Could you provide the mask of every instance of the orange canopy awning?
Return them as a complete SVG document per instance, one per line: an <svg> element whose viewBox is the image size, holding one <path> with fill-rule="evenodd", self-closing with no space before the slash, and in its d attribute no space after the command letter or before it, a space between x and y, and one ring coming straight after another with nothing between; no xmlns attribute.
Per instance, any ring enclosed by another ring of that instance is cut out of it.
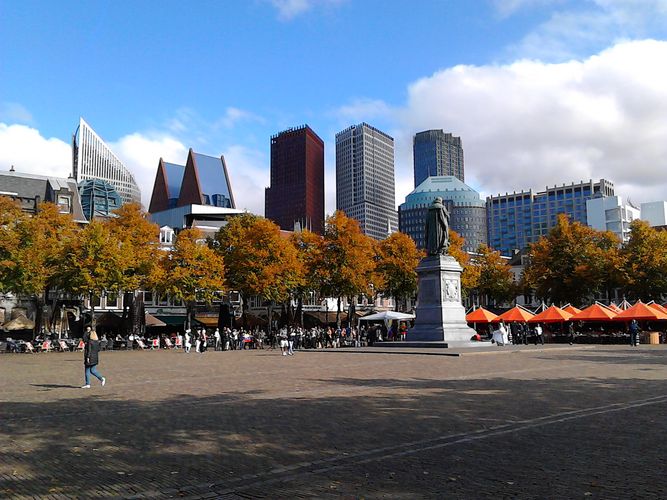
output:
<svg viewBox="0 0 667 500"><path fill-rule="evenodd" d="M667 308L661 305L656 303L651 303L653 304L649 304L649 306L663 313L667 314Z"/></svg>
<svg viewBox="0 0 667 500"><path fill-rule="evenodd" d="M540 313L534 316L527 321L533 323L543 322L544 323L552 323L568 321L572 316L572 314L557 307L552 305Z"/></svg>
<svg viewBox="0 0 667 500"><path fill-rule="evenodd" d="M490 323L498 320L498 316L482 307L481 307L473 311L466 316L466 321L470 323Z"/></svg>
<svg viewBox="0 0 667 500"><path fill-rule="evenodd" d="M562 310L567 312L573 315L578 313L582 311L581 310L569 304L562 308Z"/></svg>
<svg viewBox="0 0 667 500"><path fill-rule="evenodd" d="M639 320L667 320L667 314L662 312L639 301L635 305L620 313L613 319L618 320L630 320L634 319Z"/></svg>
<svg viewBox="0 0 667 500"><path fill-rule="evenodd" d="M580 312L572 316L571 320L576 321L606 321L614 318L617 314L617 312L596 303L586 308Z"/></svg>
<svg viewBox="0 0 667 500"><path fill-rule="evenodd" d="M507 311L499 316L498 319L508 323L515 322L526 322L535 315L526 310L516 305L515 307Z"/></svg>

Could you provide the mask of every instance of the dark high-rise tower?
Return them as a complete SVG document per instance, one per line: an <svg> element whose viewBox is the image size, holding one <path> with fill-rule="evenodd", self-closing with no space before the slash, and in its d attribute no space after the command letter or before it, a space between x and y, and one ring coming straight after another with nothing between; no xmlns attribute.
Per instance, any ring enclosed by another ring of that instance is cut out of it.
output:
<svg viewBox="0 0 667 500"><path fill-rule="evenodd" d="M454 136L450 133L446 133L442 130L428 130L416 134L413 141L414 179L415 188L430 176L454 176L464 183L464 159L461 138Z"/></svg>
<svg viewBox="0 0 667 500"><path fill-rule="evenodd" d="M299 127L286 130L271 137L271 160L270 185L265 192L265 217L272 220L285 230L294 230L296 222L302 228L307 228L319 234L323 234L324 216L324 142L308 125Z"/></svg>

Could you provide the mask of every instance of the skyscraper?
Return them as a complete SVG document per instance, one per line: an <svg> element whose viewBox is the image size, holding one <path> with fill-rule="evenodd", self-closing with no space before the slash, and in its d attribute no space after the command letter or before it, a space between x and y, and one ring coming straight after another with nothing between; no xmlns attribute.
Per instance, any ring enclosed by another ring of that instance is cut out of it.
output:
<svg viewBox="0 0 667 500"><path fill-rule="evenodd" d="M450 133L446 133L442 130L429 130L415 134L413 141L414 181L415 188L430 176L453 176L464 182L464 158L461 138L454 136Z"/></svg>
<svg viewBox="0 0 667 500"><path fill-rule="evenodd" d="M395 204L394 155L394 141L392 137L365 123L350 127L336 134L336 205L338 210L344 211L346 215L359 221L363 232L367 235L379 240L383 239L397 230L398 220Z"/></svg>
<svg viewBox="0 0 667 500"><path fill-rule="evenodd" d="M78 183L91 179L98 179L108 182L119 194L123 203L141 203L141 193L133 175L115 155L106 144L81 117L80 122L72 138L73 165L73 176Z"/></svg>
<svg viewBox="0 0 667 500"><path fill-rule="evenodd" d="M323 234L324 218L324 142L309 126L305 125L300 127L287 129L271 137L271 153L270 186L265 189L265 217L272 220L285 230L294 230L295 224L319 234Z"/></svg>

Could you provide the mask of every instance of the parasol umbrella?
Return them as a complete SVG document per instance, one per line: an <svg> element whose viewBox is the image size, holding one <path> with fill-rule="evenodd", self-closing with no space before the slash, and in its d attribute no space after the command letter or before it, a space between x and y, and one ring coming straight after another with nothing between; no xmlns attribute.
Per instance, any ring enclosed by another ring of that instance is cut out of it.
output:
<svg viewBox="0 0 667 500"><path fill-rule="evenodd" d="M33 329L35 325L34 322L21 313L17 317L5 323L1 328L6 331L11 331L26 330Z"/></svg>
<svg viewBox="0 0 667 500"><path fill-rule="evenodd" d="M582 311L581 310L575 307L570 304L568 304L560 309L567 312L573 315L578 313Z"/></svg>
<svg viewBox="0 0 667 500"><path fill-rule="evenodd" d="M167 326L165 322L161 320L147 312L145 314L145 326L148 327L160 327Z"/></svg>
<svg viewBox="0 0 667 500"><path fill-rule="evenodd" d="M655 303L650 303L652 304L647 304L651 307L663 313L667 314L667 308L659 304Z"/></svg>
<svg viewBox="0 0 667 500"><path fill-rule="evenodd" d="M517 305L513 308L500 315L497 319L508 323L517 322L526 322L535 315Z"/></svg>
<svg viewBox="0 0 667 500"><path fill-rule="evenodd" d="M638 320L649 320L653 321L658 320L667 320L667 313L664 313L639 301L635 305L620 313L613 319L617 320L628 321L633 319Z"/></svg>
<svg viewBox="0 0 667 500"><path fill-rule="evenodd" d="M571 321L606 321L614 318L618 313L597 303L588 307L571 317Z"/></svg>
<svg viewBox="0 0 667 500"><path fill-rule="evenodd" d="M498 316L480 306L479 308L465 316L468 323L489 323L494 322L498 320Z"/></svg>
<svg viewBox="0 0 667 500"><path fill-rule="evenodd" d="M528 322L535 323L559 323L567 321L572 317L572 314L557 307L553 305L536 315L529 319L528 318Z"/></svg>

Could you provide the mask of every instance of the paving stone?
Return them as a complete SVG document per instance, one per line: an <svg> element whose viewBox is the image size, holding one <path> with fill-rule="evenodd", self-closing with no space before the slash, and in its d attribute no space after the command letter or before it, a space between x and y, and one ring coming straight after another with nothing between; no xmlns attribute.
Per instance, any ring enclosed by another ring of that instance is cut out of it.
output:
<svg viewBox="0 0 667 500"><path fill-rule="evenodd" d="M278 351L212 352L201 355L170 351L101 353L99 371L107 377L107 386L81 390L82 354L0 355L0 496L10 498L134 497L270 498L667 498L667 482L662 464L667 442L667 346L560 346L556 348L466 351L458 358L427 350L412 349L304 351L285 359Z"/></svg>

